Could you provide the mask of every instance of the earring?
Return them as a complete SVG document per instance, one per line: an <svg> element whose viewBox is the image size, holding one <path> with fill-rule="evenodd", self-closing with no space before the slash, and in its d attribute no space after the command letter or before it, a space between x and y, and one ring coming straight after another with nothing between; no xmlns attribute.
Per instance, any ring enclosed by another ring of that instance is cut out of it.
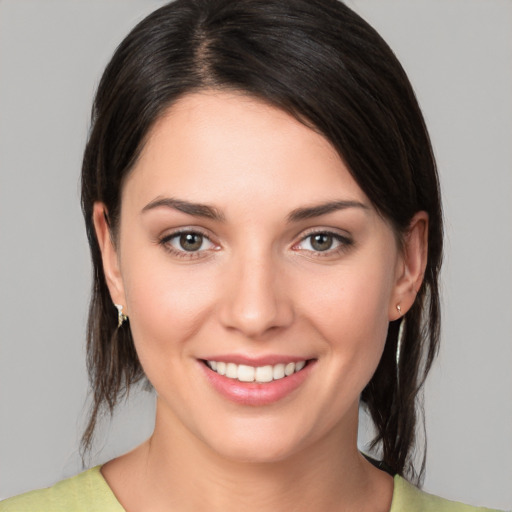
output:
<svg viewBox="0 0 512 512"><path fill-rule="evenodd" d="M396 307L397 311L398 309L399 314L401 314L401 308L400 304L397 304Z"/></svg>
<svg viewBox="0 0 512 512"><path fill-rule="evenodd" d="M399 370L401 351L405 335L406 321L405 317L403 317L400 322L400 325L398 331L396 351L396 367L397 381L399 381Z"/></svg>
<svg viewBox="0 0 512 512"><path fill-rule="evenodd" d="M124 321L128 320L128 317L124 314L123 313L123 306L118 304L114 304L118 311L118 328L120 328L124 322Z"/></svg>

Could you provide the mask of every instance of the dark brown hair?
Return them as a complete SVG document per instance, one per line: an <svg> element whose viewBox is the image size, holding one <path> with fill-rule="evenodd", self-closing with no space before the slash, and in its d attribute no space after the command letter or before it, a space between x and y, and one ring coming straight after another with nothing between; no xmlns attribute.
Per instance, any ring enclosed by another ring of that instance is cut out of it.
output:
<svg viewBox="0 0 512 512"><path fill-rule="evenodd" d="M365 21L338 0L177 0L155 11L135 27L118 48L101 79L93 107L92 126L83 161L82 184L82 205L93 260L94 280L89 313L87 355L93 402L90 419L82 440L83 454L90 447L98 416L104 409L111 412L133 384L145 378L134 348L129 325L117 329L116 311L108 293L92 219L94 201L105 203L113 239L117 231L123 180L133 167L156 120L182 95L206 88L242 91L281 109L324 135L338 151L357 183L383 217L388 220L400 241L415 213L423 210L429 214L428 262L424 282L408 314L398 369L396 358L399 321L390 323L382 361L360 397L377 429L372 446L390 471L414 478L423 471L424 461L416 474L412 463L420 391L438 347L440 316L438 281L442 250L442 217L437 173L427 130L413 91L403 69L386 43Z"/></svg>

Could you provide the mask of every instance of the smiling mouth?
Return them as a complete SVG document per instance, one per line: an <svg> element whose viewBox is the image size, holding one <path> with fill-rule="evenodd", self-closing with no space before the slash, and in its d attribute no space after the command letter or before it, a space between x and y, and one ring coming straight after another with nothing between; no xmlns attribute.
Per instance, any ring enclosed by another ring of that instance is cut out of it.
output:
<svg viewBox="0 0 512 512"><path fill-rule="evenodd" d="M210 369L218 374L234 380L245 382L268 383L273 381L282 379L301 371L307 365L308 361L306 360L281 364L260 366L256 367L242 364L229 363L218 361L209 360L204 362Z"/></svg>

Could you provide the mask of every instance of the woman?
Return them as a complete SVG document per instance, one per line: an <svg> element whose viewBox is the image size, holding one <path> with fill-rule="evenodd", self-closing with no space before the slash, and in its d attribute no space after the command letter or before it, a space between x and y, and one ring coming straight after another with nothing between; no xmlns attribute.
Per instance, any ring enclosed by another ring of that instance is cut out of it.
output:
<svg viewBox="0 0 512 512"><path fill-rule="evenodd" d="M437 350L439 326L438 279L442 244L441 212L435 165L424 123L405 74L387 46L367 24L337 1L178 1L155 12L128 35L108 66L97 93L93 126L83 162L82 201L96 274L89 321L89 364L95 402L83 444L88 449L101 408L112 408L132 384L147 378L158 394L155 434L133 451L58 486L4 503L5 510L73 508L79 503L104 510L154 510L290 508L296 510L471 510L421 493L396 474L416 479L411 454L415 442L416 398ZM357 415L360 400L368 409L376 427L375 447L381 448L380 463L367 460L357 449Z"/></svg>

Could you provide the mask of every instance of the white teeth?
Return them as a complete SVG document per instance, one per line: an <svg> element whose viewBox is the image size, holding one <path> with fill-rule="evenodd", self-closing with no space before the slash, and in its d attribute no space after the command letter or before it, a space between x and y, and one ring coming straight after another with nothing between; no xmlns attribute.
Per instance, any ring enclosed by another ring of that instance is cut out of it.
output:
<svg viewBox="0 0 512 512"><path fill-rule="evenodd" d="M291 362L293 363L288 363L285 367L285 375L288 376L294 373L295 369L295 363Z"/></svg>
<svg viewBox="0 0 512 512"><path fill-rule="evenodd" d="M227 363L226 367L226 371L225 376L234 379L238 378L238 373L237 375L238 370L237 365L233 363Z"/></svg>
<svg viewBox="0 0 512 512"><path fill-rule="evenodd" d="M227 363L220 361L208 360L207 365L214 371L229 378L238 380L242 382L252 382L265 383L281 379L301 370L306 366L306 360L296 362L292 362L285 364L280 363L275 365L268 365L257 367L242 364L238 365L234 363Z"/></svg>
<svg viewBox="0 0 512 512"><path fill-rule="evenodd" d="M253 382L255 379L255 368L250 366L244 365L239 365L237 375L239 380L243 382Z"/></svg>
<svg viewBox="0 0 512 512"><path fill-rule="evenodd" d="M283 364L278 364L273 367L273 379L276 380L283 378L285 375L285 365Z"/></svg>
<svg viewBox="0 0 512 512"><path fill-rule="evenodd" d="M221 375L225 375L226 371L226 363L222 362L217 362L217 370L215 371Z"/></svg>
<svg viewBox="0 0 512 512"><path fill-rule="evenodd" d="M255 376L255 380L258 382L263 382L261 383L270 382L273 380L273 368L270 364L266 366L256 368Z"/></svg>

